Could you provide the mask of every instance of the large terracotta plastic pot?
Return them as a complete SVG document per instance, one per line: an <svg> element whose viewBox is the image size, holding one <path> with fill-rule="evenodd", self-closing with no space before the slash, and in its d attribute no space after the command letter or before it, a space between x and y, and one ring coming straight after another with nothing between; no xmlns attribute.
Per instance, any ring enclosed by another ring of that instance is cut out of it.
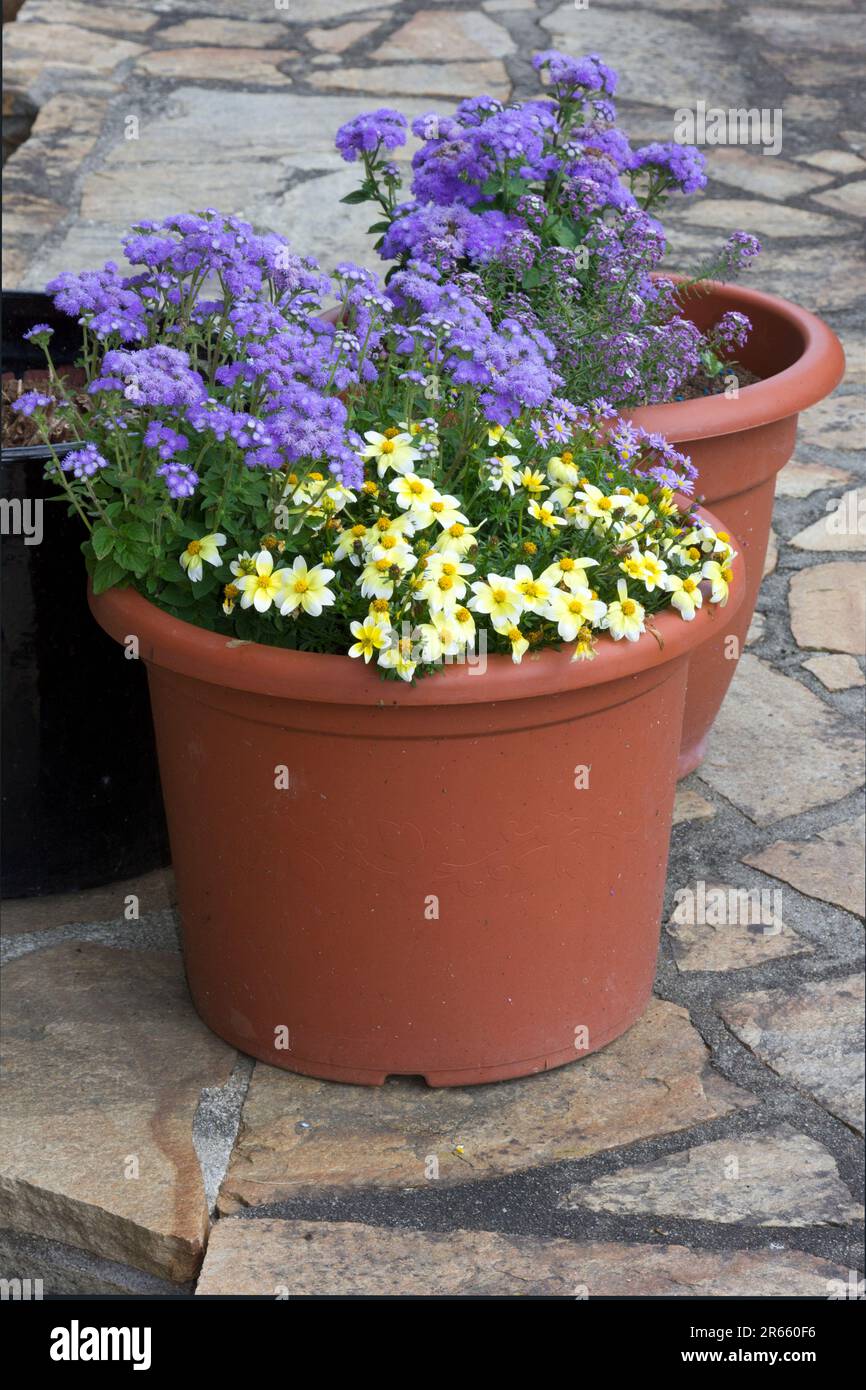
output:
<svg viewBox="0 0 866 1390"><path fill-rule="evenodd" d="M742 388L736 397L714 396L623 411L624 416L647 429L661 433L692 458L699 471L697 495L721 517L724 527L738 537L746 563L746 590L735 632L741 650L757 600L770 531L776 476L792 455L799 412L827 396L842 379L845 357L836 335L816 316L781 298L732 285L712 284L707 292L687 296L683 310L700 328L707 328L729 309L746 313L754 326L747 346L740 354L743 365L763 380ZM701 764L708 735L736 668L724 643L717 638L702 647L689 672L679 772L682 777Z"/></svg>
<svg viewBox="0 0 866 1390"><path fill-rule="evenodd" d="M389 1074L421 1075L434 1086L480 1083L545 1070L596 1050L627 1029L645 1009L654 979L688 657L697 646L732 626L743 595L740 561L727 609L705 606L689 624L669 610L657 620L663 646L648 635L637 643L603 641L592 663L572 662L569 651L544 651L516 666L505 656L488 657L486 671L455 664L411 686L381 680L375 668L350 659L234 642L174 619L130 590L112 590L90 601L97 620L117 640L135 632L148 671L190 988L203 1021L239 1049L292 1071L345 1082L381 1084Z"/></svg>

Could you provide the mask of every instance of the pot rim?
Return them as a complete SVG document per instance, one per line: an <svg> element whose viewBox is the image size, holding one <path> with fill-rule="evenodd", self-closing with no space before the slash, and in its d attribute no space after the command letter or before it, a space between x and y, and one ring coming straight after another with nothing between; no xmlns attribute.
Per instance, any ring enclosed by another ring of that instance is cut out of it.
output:
<svg viewBox="0 0 866 1390"><path fill-rule="evenodd" d="M735 399L719 395L622 409L621 417L678 443L737 433L794 416L829 395L841 381L845 367L845 355L838 337L822 319L792 302L768 293L727 282L704 281L696 294L725 298L726 306L748 314L757 308L794 331L803 345L799 356L790 366L763 380L743 387ZM689 277L661 273L659 277L683 284Z"/></svg>
<svg viewBox="0 0 866 1390"><path fill-rule="evenodd" d="M111 636L121 643L131 635L138 637L140 657L148 663L205 683L264 696L329 704L370 706L429 707L512 701L588 688L636 676L684 656L717 633L716 623L734 616L745 596L745 569L740 552L733 563L734 581L725 609L706 603L688 623L672 608L654 615L654 624L662 640L661 646L648 632L638 642L602 640L594 660L573 662L568 643L560 650L547 649L526 657L518 667L507 654L488 655L484 674L465 663L454 663L413 684L382 680L377 668L342 654L313 653L231 639L173 617L131 588L112 588L95 597L88 583L88 599L93 616ZM723 529L717 519L703 507L696 509L717 529ZM736 537L730 539L739 553Z"/></svg>

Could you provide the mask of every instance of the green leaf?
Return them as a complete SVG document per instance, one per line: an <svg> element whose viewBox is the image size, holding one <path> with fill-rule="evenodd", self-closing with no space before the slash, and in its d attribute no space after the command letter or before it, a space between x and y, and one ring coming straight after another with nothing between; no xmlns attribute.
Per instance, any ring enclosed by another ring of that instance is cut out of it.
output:
<svg viewBox="0 0 866 1390"><path fill-rule="evenodd" d="M91 540L94 555L98 561L109 555L115 544L116 532L110 527L103 525L96 525L92 531Z"/></svg>
<svg viewBox="0 0 866 1390"><path fill-rule="evenodd" d="M364 188L360 188L349 193L339 200L342 204L358 204L372 199L373 194Z"/></svg>
<svg viewBox="0 0 866 1390"><path fill-rule="evenodd" d="M96 563L92 576L92 585L94 594L98 595L114 586L128 583L129 576L127 571L112 558L108 557Z"/></svg>

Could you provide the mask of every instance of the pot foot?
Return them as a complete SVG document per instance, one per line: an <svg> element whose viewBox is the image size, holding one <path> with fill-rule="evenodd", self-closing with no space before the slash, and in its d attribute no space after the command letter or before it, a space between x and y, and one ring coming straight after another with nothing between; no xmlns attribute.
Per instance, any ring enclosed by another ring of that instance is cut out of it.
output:
<svg viewBox="0 0 866 1390"><path fill-rule="evenodd" d="M698 768L703 761L707 750L708 734L690 746L681 748L678 759L676 776L678 781L683 779Z"/></svg>

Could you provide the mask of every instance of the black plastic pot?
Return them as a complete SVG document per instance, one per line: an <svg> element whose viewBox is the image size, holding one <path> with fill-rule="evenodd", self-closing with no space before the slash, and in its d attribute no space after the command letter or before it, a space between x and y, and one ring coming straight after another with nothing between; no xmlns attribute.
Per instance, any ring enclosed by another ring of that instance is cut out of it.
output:
<svg viewBox="0 0 866 1390"><path fill-rule="evenodd" d="M82 889L142 873L169 862L168 845L152 730L146 675L142 663L131 659L93 622L86 601L81 524L56 497L58 488L42 479L48 450L28 447L2 450L2 496L10 503L42 502L42 541L27 545L23 534L3 534L2 551L2 834L0 857L4 898ZM2 369L18 376L45 366L42 352L21 339L23 332L39 321L56 328L51 351L58 365L73 363L80 349L80 329L42 294L3 292ZM3 515L9 522L14 514L7 505Z"/></svg>

